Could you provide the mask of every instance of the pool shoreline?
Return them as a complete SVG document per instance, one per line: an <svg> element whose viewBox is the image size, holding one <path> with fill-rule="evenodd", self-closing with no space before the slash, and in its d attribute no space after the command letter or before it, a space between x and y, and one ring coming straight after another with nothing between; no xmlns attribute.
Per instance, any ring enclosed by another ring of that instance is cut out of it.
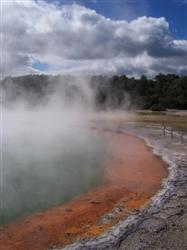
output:
<svg viewBox="0 0 187 250"><path fill-rule="evenodd" d="M169 137L163 137L161 130L158 134L158 129L149 129L145 132L138 129L130 129L117 129L121 134L123 132L134 135L144 140L144 141L152 150L154 154L162 158L167 164L169 174L167 178L163 179L161 187L156 194L152 196L147 206L142 207L137 214L130 215L126 218L124 218L116 225L110 228L108 232L99 237L86 242L77 242L62 249L66 250L99 249L124 250L126 249L131 250L143 248L141 249L186 249L186 232L185 225L187 225L186 217L187 213L187 176L186 172L187 162L186 148L187 144L185 143L179 146L177 137L171 141ZM59 250L63 248L58 248Z"/></svg>
<svg viewBox="0 0 187 250"><path fill-rule="evenodd" d="M74 199L70 202L64 205L49 209L48 211L29 216L24 219L20 219L16 222L6 226L0 231L0 245L2 245L7 249L15 249L19 250L26 249L36 249L55 248L71 244L76 241L84 240L85 241L99 236L106 232L111 227L118 223L122 219L126 218L137 213L142 205L148 204L152 196L160 189L163 179L168 176L165 163L153 154L151 149L145 145L144 141L135 135L131 135L112 130L100 130L96 128L92 128L98 133L105 134L110 142L108 147L109 155L106 164L106 185L97 188L83 195ZM140 154L141 151L145 154ZM160 167L160 174L158 169Z"/></svg>

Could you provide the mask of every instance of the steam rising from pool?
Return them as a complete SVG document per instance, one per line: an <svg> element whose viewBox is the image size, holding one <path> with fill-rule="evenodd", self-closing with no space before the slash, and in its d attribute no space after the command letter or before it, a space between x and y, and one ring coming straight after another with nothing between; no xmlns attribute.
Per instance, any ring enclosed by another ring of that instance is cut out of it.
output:
<svg viewBox="0 0 187 250"><path fill-rule="evenodd" d="M105 154L105 143L103 139L95 133L90 131L87 116L92 110L92 98L91 93L87 87L83 88L80 82L72 86L79 86L80 95L70 100L66 96L63 88L63 84L58 86L53 92L45 96L41 102L36 105L27 102L31 95L23 91L21 96L9 103L4 99L2 111L3 118L2 123L3 132L1 135L2 145L2 163L1 194L0 223L2 224L10 222L18 218L35 212L44 210L67 201L80 194L81 194L98 185L102 182L103 165ZM7 93L3 96L7 98Z"/></svg>

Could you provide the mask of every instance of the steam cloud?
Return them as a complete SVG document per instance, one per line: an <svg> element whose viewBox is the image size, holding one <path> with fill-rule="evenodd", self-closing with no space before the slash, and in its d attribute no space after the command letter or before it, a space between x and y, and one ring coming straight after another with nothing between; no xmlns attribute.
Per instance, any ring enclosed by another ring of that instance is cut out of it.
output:
<svg viewBox="0 0 187 250"><path fill-rule="evenodd" d="M38 211L46 210L48 208L55 205L61 204L77 195L82 193L95 186L101 181L104 154L104 141L95 134L91 133L87 128L89 124L87 117L93 109L92 100L92 93L88 86L89 78L81 78L77 79L74 77L63 78L63 80L59 77L57 82L52 82L42 90L41 89L34 93L32 88L26 90L18 80L18 86L9 79L6 82L6 88L1 88L4 99L2 105L2 132L1 137L2 145L1 188L0 224L9 222L21 216Z"/></svg>

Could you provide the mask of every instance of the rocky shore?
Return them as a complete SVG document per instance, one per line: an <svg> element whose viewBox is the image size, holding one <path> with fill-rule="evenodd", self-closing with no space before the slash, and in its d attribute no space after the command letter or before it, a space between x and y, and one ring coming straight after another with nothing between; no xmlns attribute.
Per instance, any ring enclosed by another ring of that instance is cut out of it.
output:
<svg viewBox="0 0 187 250"><path fill-rule="evenodd" d="M125 250L137 250L141 249L150 250L183 250L187 249L187 178L187 140L186 136L183 144L180 143L180 138L175 137L171 139L168 135L164 138L160 130L160 136L153 139L149 134L148 138L155 152L162 156L162 157L169 165L170 175L163 185L163 202L160 202L160 206L154 206L154 197L153 200L153 204L148 209L148 213L144 220L139 225L135 231L124 238L116 249ZM159 195L158 197L158 204L159 202ZM145 139L145 134L143 136Z"/></svg>
<svg viewBox="0 0 187 250"><path fill-rule="evenodd" d="M77 249L90 249L133 250L154 250L183 250L187 249L187 178L187 139L185 135L184 143L181 143L179 138L175 135L172 139L170 136L163 136L162 131L157 127L153 127L149 125L145 125L141 128L131 124L130 126L118 128L118 132L122 133L125 132L136 135L144 139L148 145L152 147L154 153L163 158L168 164L169 174L168 178L163 181L161 190L151 199L150 203L136 211L136 213L128 216L128 218L121 221L103 236L92 240L88 242L83 242L75 243L65 248L66 250Z"/></svg>

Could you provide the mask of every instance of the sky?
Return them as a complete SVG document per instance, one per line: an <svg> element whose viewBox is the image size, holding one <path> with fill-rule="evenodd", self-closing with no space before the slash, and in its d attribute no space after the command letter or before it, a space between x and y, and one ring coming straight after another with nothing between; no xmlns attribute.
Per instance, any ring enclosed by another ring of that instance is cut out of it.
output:
<svg viewBox="0 0 187 250"><path fill-rule="evenodd" d="M173 73L187 75L187 0L59 0L55 1L49 0L0 0L1 4L1 62L0 69L2 78L8 75L20 75L32 73L61 74L124 74L137 77L144 75L151 77L159 73Z"/></svg>
<svg viewBox="0 0 187 250"><path fill-rule="evenodd" d="M58 2L60 5L77 3L87 7L93 9L98 13L106 17L116 20L129 20L129 21L141 16L162 17L162 16L166 18L166 20L170 23L171 27L171 31L174 36L180 38L187 39L187 0L59 0ZM55 2L52 0L48 0L48 2Z"/></svg>

